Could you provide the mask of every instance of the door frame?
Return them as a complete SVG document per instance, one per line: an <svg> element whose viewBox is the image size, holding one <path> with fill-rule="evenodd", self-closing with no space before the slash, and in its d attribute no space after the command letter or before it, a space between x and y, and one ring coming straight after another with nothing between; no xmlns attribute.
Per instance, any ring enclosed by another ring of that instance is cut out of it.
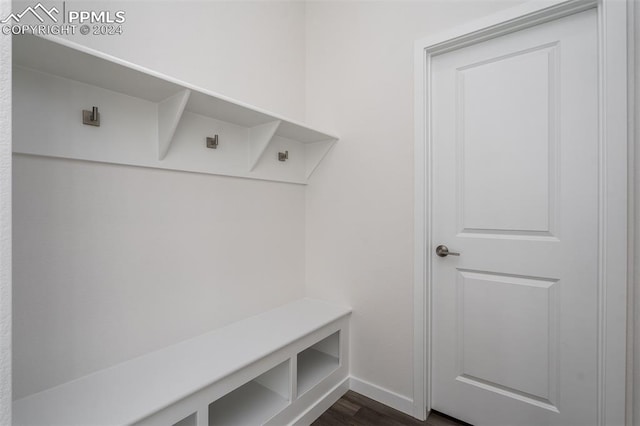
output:
<svg viewBox="0 0 640 426"><path fill-rule="evenodd" d="M598 311L598 426L625 424L625 414L627 367L627 286L631 284L627 269L631 259L628 247L628 200L633 200L633 194L628 192L628 151L632 146L628 136L628 101L627 26L631 25L627 19L632 0L533 0L482 19L453 29L437 36L418 40L414 44L415 88L415 174L414 223L415 227L414 290L414 380L413 416L423 420L431 409L431 252L431 202L432 192L430 170L432 141L430 117L431 113L430 64L433 56L593 8L597 10L598 39L599 169L598 183L599 187Z"/></svg>

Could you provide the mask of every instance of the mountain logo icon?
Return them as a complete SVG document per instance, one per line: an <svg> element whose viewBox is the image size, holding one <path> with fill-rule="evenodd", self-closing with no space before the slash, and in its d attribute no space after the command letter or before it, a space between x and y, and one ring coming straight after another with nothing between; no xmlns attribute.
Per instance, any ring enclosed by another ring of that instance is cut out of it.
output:
<svg viewBox="0 0 640 426"><path fill-rule="evenodd" d="M12 20L17 23L26 15L30 13L32 15L36 17L41 23L45 22L43 15L50 18L54 23L58 22L57 18L54 14L58 15L59 10L55 7L48 9L40 3L35 6L30 6L25 9L20 13L11 13L7 18L3 19L0 23L6 23Z"/></svg>

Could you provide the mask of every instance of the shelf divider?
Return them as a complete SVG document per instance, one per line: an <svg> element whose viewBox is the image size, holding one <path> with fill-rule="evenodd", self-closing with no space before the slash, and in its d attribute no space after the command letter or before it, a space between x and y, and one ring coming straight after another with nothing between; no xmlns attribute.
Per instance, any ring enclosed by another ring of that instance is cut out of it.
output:
<svg viewBox="0 0 640 426"><path fill-rule="evenodd" d="M320 163L325 157L331 149L335 144L337 140L335 139L330 139L323 141L315 142L306 144L305 148L306 150L306 167L305 178L308 179L316 169Z"/></svg>
<svg viewBox="0 0 640 426"><path fill-rule="evenodd" d="M184 89L179 92L169 97L158 103L158 159L163 160L166 156L169 150L174 135L191 93L190 89Z"/></svg>
<svg viewBox="0 0 640 426"><path fill-rule="evenodd" d="M249 171L253 171L257 165L259 161L276 132L281 123L280 119L267 123L249 128Z"/></svg>

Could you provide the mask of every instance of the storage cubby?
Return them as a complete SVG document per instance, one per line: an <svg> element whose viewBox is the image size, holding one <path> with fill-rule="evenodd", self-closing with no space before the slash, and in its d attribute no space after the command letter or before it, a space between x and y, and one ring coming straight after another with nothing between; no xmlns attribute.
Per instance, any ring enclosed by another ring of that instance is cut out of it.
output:
<svg viewBox="0 0 640 426"><path fill-rule="evenodd" d="M46 39L31 35L13 36L13 149L17 153L111 163L304 184L337 140L335 136L198 87L177 80L63 39ZM83 125L82 110L91 110L96 105L100 116L100 126ZM206 146L206 138L217 136L218 144L215 150ZM279 152L288 153L287 160L279 161Z"/></svg>
<svg viewBox="0 0 640 426"><path fill-rule="evenodd" d="M225 396L209 405L209 426L234 426L257 425L263 424L286 407L290 401L289 385L290 381L289 375L290 367L289 361L287 360L251 381L241 386Z"/></svg>
<svg viewBox="0 0 640 426"><path fill-rule="evenodd" d="M174 424L172 425L175 426L197 426L197 413L194 413Z"/></svg>
<svg viewBox="0 0 640 426"><path fill-rule="evenodd" d="M340 364L340 332L338 331L301 352L297 356L297 391L298 395L302 395L324 379L328 377L331 373L339 368Z"/></svg>

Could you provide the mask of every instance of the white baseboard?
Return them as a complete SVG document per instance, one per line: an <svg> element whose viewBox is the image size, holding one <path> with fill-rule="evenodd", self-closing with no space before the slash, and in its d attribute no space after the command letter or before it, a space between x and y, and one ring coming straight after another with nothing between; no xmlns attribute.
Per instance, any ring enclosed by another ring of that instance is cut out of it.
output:
<svg viewBox="0 0 640 426"><path fill-rule="evenodd" d="M327 393L314 404L293 421L290 425L297 426L309 425L327 410L345 394L349 389L350 378L348 376Z"/></svg>
<svg viewBox="0 0 640 426"><path fill-rule="evenodd" d="M349 388L354 391L404 413L413 416L414 412L413 400L386 389L352 376L350 376L349 384Z"/></svg>
<svg viewBox="0 0 640 426"><path fill-rule="evenodd" d="M413 400L386 389L360 379L350 376L342 381L328 392L314 404L292 422L291 425L296 426L310 425L314 421L327 410L349 390L354 391L413 417Z"/></svg>

